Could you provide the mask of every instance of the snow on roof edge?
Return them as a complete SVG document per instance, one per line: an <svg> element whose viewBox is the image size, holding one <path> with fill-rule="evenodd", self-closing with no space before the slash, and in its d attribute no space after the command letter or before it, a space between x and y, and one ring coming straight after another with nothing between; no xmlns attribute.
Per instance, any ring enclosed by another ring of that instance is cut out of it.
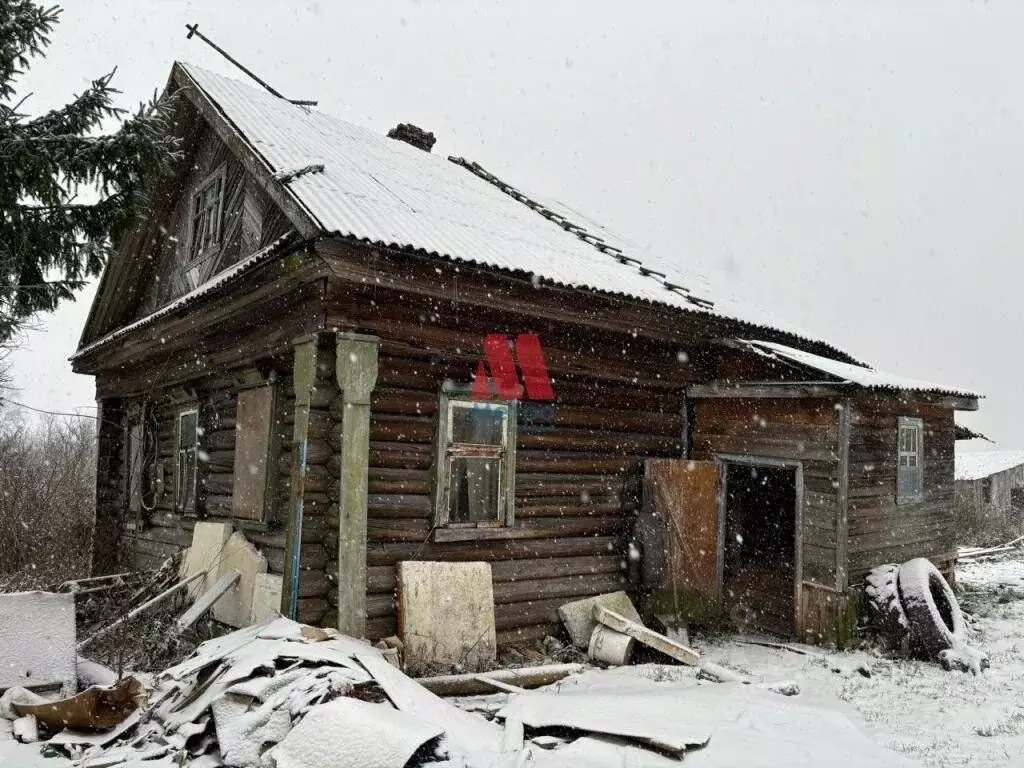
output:
<svg viewBox="0 0 1024 768"><path fill-rule="evenodd" d="M258 251L217 273L196 288L145 316L129 324L116 329L83 347L79 348L68 360L74 360L131 332L148 325L160 318L186 306L206 294L242 276L280 251L285 245L287 241L293 239L294 232L289 232Z"/></svg>
<svg viewBox="0 0 1024 768"><path fill-rule="evenodd" d="M965 388L953 387L884 373L864 364L854 365L823 357L772 342L753 340L740 340L754 352L770 357L778 356L792 362L812 368L847 383L873 390L906 391L940 394L950 396L980 399L984 396Z"/></svg>

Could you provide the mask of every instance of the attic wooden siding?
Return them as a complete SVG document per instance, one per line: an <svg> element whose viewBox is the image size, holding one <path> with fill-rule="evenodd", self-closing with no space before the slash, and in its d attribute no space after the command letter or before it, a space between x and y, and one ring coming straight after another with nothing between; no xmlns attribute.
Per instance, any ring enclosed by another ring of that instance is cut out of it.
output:
<svg viewBox="0 0 1024 768"><path fill-rule="evenodd" d="M956 546L954 502L954 413L949 407L892 396L863 396L853 400L850 433L849 482L849 584L859 585L868 571L877 565L927 556L946 572L950 573ZM897 504L897 445L898 420L901 416L922 418L923 422L923 497L920 501Z"/></svg>
<svg viewBox="0 0 1024 768"><path fill-rule="evenodd" d="M802 543L802 581L834 588L836 584L837 542L837 524L840 507L839 486L839 421L838 400L831 398L715 398L696 400L693 407L692 459L711 460L722 454L799 461L803 467L804 493Z"/></svg>
<svg viewBox="0 0 1024 768"><path fill-rule="evenodd" d="M202 123L191 155L191 167L181 180L178 198L168 213L159 238L151 251L155 266L150 290L138 308L133 319L147 315L197 287L212 276L280 237L290 228L286 218L269 200L260 187L245 173L241 164L207 124ZM192 194L222 167L224 171L220 246L198 260L189 262Z"/></svg>

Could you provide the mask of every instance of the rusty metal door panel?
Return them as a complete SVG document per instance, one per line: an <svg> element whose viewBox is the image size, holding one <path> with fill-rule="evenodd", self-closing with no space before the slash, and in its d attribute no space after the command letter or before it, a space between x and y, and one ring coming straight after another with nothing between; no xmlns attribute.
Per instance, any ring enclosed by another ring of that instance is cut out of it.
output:
<svg viewBox="0 0 1024 768"><path fill-rule="evenodd" d="M698 598L709 603L717 603L721 596L719 557L720 508L719 491L721 484L719 466L713 461L694 461L683 459L655 459L646 462L647 488L655 516L665 538L663 572L660 584L664 591L677 596L674 600Z"/></svg>

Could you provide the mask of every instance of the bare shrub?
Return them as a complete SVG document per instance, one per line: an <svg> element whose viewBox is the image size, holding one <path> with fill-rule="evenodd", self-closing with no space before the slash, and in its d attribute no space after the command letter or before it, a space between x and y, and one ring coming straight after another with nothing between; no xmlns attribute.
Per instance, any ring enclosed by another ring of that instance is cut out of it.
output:
<svg viewBox="0 0 1024 768"><path fill-rule="evenodd" d="M93 420L55 417L50 416L31 421L19 418L8 411L0 415L0 575L0 583L7 582L6 589L42 587L89 575L94 516L96 443L95 428Z"/></svg>

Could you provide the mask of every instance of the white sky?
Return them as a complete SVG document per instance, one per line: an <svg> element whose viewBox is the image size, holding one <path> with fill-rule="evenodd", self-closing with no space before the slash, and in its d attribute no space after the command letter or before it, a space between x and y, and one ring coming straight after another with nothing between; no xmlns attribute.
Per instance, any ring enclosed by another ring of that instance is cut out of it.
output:
<svg viewBox="0 0 1024 768"><path fill-rule="evenodd" d="M1024 310L1020 298L1024 210L1017 186L1024 177L1024 67L1019 50L1024 8L1020 0L891 2L737 2L629 3L583 0L329 2L68 0L47 59L35 65L25 87L35 93L26 108L44 110L83 88L87 79L119 66L116 82L131 105L162 88L175 58L241 77L203 42L185 40L185 22L192 22L291 98L319 98L322 109L383 132L401 120L414 122L439 136L435 152L468 156L529 190L562 200L646 247L639 256L683 273L705 273L738 295L886 370L906 376L972 387L988 395L980 412L958 417L1008 447L1024 447L1024 362L1018 356ZM53 316L14 358L20 401L65 411L93 403L92 380L72 375L66 360L75 348L91 295Z"/></svg>

